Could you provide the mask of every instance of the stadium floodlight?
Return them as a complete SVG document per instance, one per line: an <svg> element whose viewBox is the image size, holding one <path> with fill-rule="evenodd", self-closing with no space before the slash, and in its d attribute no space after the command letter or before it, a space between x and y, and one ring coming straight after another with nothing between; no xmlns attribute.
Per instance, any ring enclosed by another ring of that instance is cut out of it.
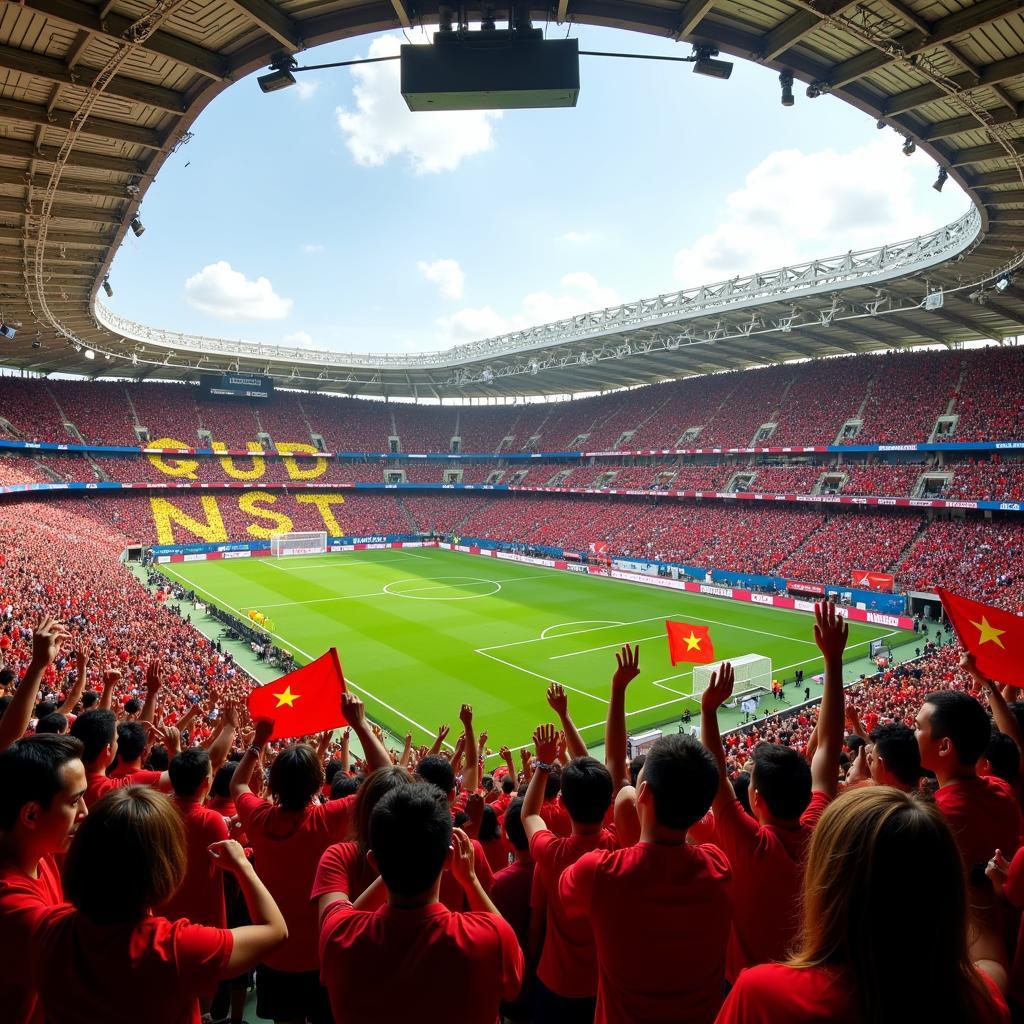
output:
<svg viewBox="0 0 1024 1024"><path fill-rule="evenodd" d="M16 330L14 326L8 324L4 321L0 320L0 337L3 337L9 340L13 339L16 335Z"/></svg>
<svg viewBox="0 0 1024 1024"><path fill-rule="evenodd" d="M908 136L905 140L902 149L903 154L908 157L916 151L916 144L913 139Z"/></svg>
<svg viewBox="0 0 1024 1024"><path fill-rule="evenodd" d="M876 128L881 130L887 127L885 120L879 118L876 122Z"/></svg>
<svg viewBox="0 0 1024 1024"><path fill-rule="evenodd" d="M270 65L270 72L257 77L257 82L262 93L272 93L296 85L296 80L292 72L298 65L294 57L287 54L280 54Z"/></svg>
<svg viewBox="0 0 1024 1024"><path fill-rule="evenodd" d="M812 82L806 89L806 96L810 99L815 99L820 97L824 91L822 87L816 82Z"/></svg>
<svg viewBox="0 0 1024 1024"><path fill-rule="evenodd" d="M932 187L936 192L941 192L944 185L948 177L948 172L946 168L940 166L937 178Z"/></svg>
<svg viewBox="0 0 1024 1024"><path fill-rule="evenodd" d="M994 286L995 290L1002 292L1006 290L1010 286L1011 282L1009 276L1004 274L997 281Z"/></svg>
<svg viewBox="0 0 1024 1024"><path fill-rule="evenodd" d="M130 224L131 228L136 237L140 237L145 232L145 228L138 216L137 215L132 218Z"/></svg>
<svg viewBox="0 0 1024 1024"><path fill-rule="evenodd" d="M779 74L779 80L781 87L781 102L784 107L792 107L795 102L793 90L794 77L792 70L786 69Z"/></svg>
<svg viewBox="0 0 1024 1024"><path fill-rule="evenodd" d="M114 293L111 285L109 281L109 277L105 276L102 282L102 287L105 293L108 298L112 298Z"/></svg>
<svg viewBox="0 0 1024 1024"><path fill-rule="evenodd" d="M694 73L725 80L730 78L733 68L733 63L726 61L714 59L720 53L716 47L708 45L699 45L694 47L693 62L693 69Z"/></svg>
<svg viewBox="0 0 1024 1024"><path fill-rule="evenodd" d="M84 353L84 357L89 360L95 360L95 352L90 349L86 349Z"/></svg>

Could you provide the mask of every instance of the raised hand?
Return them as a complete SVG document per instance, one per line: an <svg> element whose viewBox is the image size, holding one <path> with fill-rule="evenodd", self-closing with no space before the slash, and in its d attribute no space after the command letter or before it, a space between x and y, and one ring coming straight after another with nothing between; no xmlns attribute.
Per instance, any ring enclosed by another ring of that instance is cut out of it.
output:
<svg viewBox="0 0 1024 1024"><path fill-rule="evenodd" d="M475 792L468 795L466 806L466 811L472 830L474 836L478 834L480 825L483 816L484 804L483 796L479 793Z"/></svg>
<svg viewBox="0 0 1024 1024"><path fill-rule="evenodd" d="M467 704L462 704L459 715L460 720L465 728L472 726L473 716L473 710L471 705Z"/></svg>
<svg viewBox="0 0 1024 1024"><path fill-rule="evenodd" d="M450 866L451 874L464 889L471 888L476 882L474 849L471 839L462 829L454 828L452 832L452 843L450 859Z"/></svg>
<svg viewBox="0 0 1024 1024"><path fill-rule="evenodd" d="M537 760L540 762L550 764L555 760L557 754L558 740L558 732L552 724L542 724L534 731L533 738Z"/></svg>
<svg viewBox="0 0 1024 1024"><path fill-rule="evenodd" d="M633 645L626 644L616 655L617 667L612 679L613 688L624 689L639 673L639 644Z"/></svg>
<svg viewBox="0 0 1024 1024"><path fill-rule="evenodd" d="M32 659L38 666L50 666L55 662L60 652L62 643L71 636L64 624L51 615L45 615L34 630L32 641Z"/></svg>
<svg viewBox="0 0 1024 1024"><path fill-rule="evenodd" d="M701 697L701 704L702 714L715 714L720 707L732 696L734 685L734 671L730 662L723 662L718 670L712 674L710 682Z"/></svg>
<svg viewBox="0 0 1024 1024"><path fill-rule="evenodd" d="M450 731L450 727L446 724L441 724L437 730L437 738L438 744L443 743Z"/></svg>
<svg viewBox="0 0 1024 1024"><path fill-rule="evenodd" d="M997 895L1001 895L1008 877L1010 863L998 848L993 857L988 863L985 873L986 877L992 884Z"/></svg>
<svg viewBox="0 0 1024 1024"><path fill-rule="evenodd" d="M815 604L815 617L814 638L819 648L827 659L841 659L848 637L848 625L846 619L838 613L836 606L833 602L820 602Z"/></svg>
<svg viewBox="0 0 1024 1024"><path fill-rule="evenodd" d="M548 687L546 695L548 704L560 719L564 718L568 714L567 703L567 697L561 684L555 683Z"/></svg>
<svg viewBox="0 0 1024 1024"><path fill-rule="evenodd" d="M76 655L76 681L84 681L92 653L90 646L87 642L82 641Z"/></svg>
<svg viewBox="0 0 1024 1024"><path fill-rule="evenodd" d="M265 719L261 719L256 723L253 744L261 747L266 745L274 729L274 724L271 720Z"/></svg>
<svg viewBox="0 0 1024 1024"><path fill-rule="evenodd" d="M347 723L358 731L365 727L365 706L362 700L346 689L341 696L341 707Z"/></svg>
<svg viewBox="0 0 1024 1024"><path fill-rule="evenodd" d="M208 847L208 851L213 861L223 870L232 874L236 875L248 869L249 865L242 846L235 840L228 839L213 843ZM240 828L240 823L232 823L236 825Z"/></svg>
<svg viewBox="0 0 1024 1024"><path fill-rule="evenodd" d="M163 666L161 661L156 659L151 661L147 669L146 678L146 688L148 694L154 694L161 688L163 677Z"/></svg>

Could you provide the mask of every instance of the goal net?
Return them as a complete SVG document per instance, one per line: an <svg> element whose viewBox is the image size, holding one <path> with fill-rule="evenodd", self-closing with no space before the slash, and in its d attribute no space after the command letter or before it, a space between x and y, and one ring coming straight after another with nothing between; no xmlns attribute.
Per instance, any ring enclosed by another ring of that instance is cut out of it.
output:
<svg viewBox="0 0 1024 1024"><path fill-rule="evenodd" d="M327 547L327 531L311 531L305 532L275 533L271 535L271 555L277 557L326 553Z"/></svg>
<svg viewBox="0 0 1024 1024"><path fill-rule="evenodd" d="M771 692L772 676L772 662L769 657L753 654L750 654L730 659L735 675L734 691L728 706L737 706L744 698ZM712 674L718 671L723 661L709 664L695 665L692 677L692 694L698 696L709 686Z"/></svg>

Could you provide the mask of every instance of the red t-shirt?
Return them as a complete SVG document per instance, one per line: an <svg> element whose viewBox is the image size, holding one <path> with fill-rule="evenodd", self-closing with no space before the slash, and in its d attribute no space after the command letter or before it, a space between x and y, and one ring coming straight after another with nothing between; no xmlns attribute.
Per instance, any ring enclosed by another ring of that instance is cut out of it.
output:
<svg viewBox="0 0 1024 1024"><path fill-rule="evenodd" d="M565 998L588 998L596 995L598 985L596 955L593 930L589 922L569 918L563 909L558 888L559 880L563 872L585 854L597 850L615 850L617 843L613 833L604 829L596 833L563 838L546 829L534 834L530 841L530 852L536 864L532 885L531 904L537 911L545 913L546 929L537 975L547 988Z"/></svg>
<svg viewBox="0 0 1024 1024"><path fill-rule="evenodd" d="M565 912L595 935L599 980L595 1024L711 1024L722 1002L726 949L732 917L731 872L723 852L714 846L640 844L611 852L595 851L584 855L560 877L559 894Z"/></svg>
<svg viewBox="0 0 1024 1024"><path fill-rule="evenodd" d="M187 850L187 870L182 884L170 899L156 912L171 920L185 918L193 923L222 928L227 926L223 872L216 864L208 851L210 844L230 838L222 816L199 803L175 797L174 804L185 826Z"/></svg>
<svg viewBox="0 0 1024 1024"><path fill-rule="evenodd" d="M147 1024L200 1024L199 995L212 994L227 969L233 946L231 931L149 916L133 924L102 925L92 922L67 904L52 911L39 926L32 950L33 977L49 1024L136 1024L143 1018Z"/></svg>
<svg viewBox="0 0 1024 1024"><path fill-rule="evenodd" d="M158 786L162 772L144 770L135 772L116 778L97 772L87 773L87 788L84 798L86 806L90 809L109 792L118 788L131 785L141 785Z"/></svg>
<svg viewBox="0 0 1024 1024"><path fill-rule="evenodd" d="M516 997L522 981L524 960L513 930L500 916L487 913L452 913L440 903L408 909L386 905L373 912L355 910L348 900L336 902L325 912L320 931L321 979L329 993L335 1024L407 1024L411 1010L408 1001L386 997L399 983L403 992L414 993L416 1024L491 1024L498 1021L499 1001Z"/></svg>
<svg viewBox="0 0 1024 1024"><path fill-rule="evenodd" d="M820 1024L826 1020L831 1024L861 1024L861 1017L857 1009L854 987L841 970L826 967L794 968L779 964L759 965L743 972L725 1002L714 1024ZM981 974L991 998L991 1006L982 1010L982 1015L972 1019L971 1024L1009 1024L1010 1016L1004 999L988 977ZM907 978L908 985L920 984L921 979Z"/></svg>
<svg viewBox="0 0 1024 1024"><path fill-rule="evenodd" d="M318 901L321 896L333 892L346 893L351 901L355 901L375 880L378 876L360 852L358 844L355 840L331 845L324 852L318 864L310 897L313 901Z"/></svg>
<svg viewBox="0 0 1024 1024"><path fill-rule="evenodd" d="M727 951L726 978L733 983L743 968L784 959L800 925L800 900L807 847L814 827L831 799L825 794L815 792L797 827L790 830L771 825L762 826L747 814L738 800L721 808L715 816L715 838L728 859L733 875L734 918Z"/></svg>
<svg viewBox="0 0 1024 1024"><path fill-rule="evenodd" d="M288 939L265 958L266 965L278 971L303 972L316 970L319 965L317 955L317 907L309 899L319 861L325 849L332 843L347 837L355 800L354 796L324 804L312 804L300 811L285 810L251 793L243 793L236 801L237 811L254 853L254 867L280 908L288 927Z"/></svg>
<svg viewBox="0 0 1024 1024"><path fill-rule="evenodd" d="M1011 786L1000 778L985 776L954 781L939 788L935 795L935 802L946 818L953 832L968 872L976 865L986 865L998 847L1009 860L1018 848L1021 829L1020 805Z"/></svg>
<svg viewBox="0 0 1024 1024"><path fill-rule="evenodd" d="M31 982L29 956L34 930L47 910L62 903L63 896L59 872L53 859L47 856L40 861L37 878L33 879L12 864L0 864L0 957L0 1003L4 1020L12 1024L42 1024L42 1011L37 1002L37 993Z"/></svg>
<svg viewBox="0 0 1024 1024"><path fill-rule="evenodd" d="M531 860L518 860L495 874L494 882L489 895L495 906L512 927L523 949L527 948L529 932L530 914L530 899L535 868L535 863Z"/></svg>

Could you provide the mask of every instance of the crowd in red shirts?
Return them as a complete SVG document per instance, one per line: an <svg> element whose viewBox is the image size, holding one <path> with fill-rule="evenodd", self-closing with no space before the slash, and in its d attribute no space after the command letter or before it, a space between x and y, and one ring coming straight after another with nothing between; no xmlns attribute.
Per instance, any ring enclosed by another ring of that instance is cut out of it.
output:
<svg viewBox="0 0 1024 1024"><path fill-rule="evenodd" d="M394 437L404 452L450 452L456 437L462 452L635 450L683 447L746 447L754 445L908 444L931 440L940 417L949 415L953 441L1018 440L1024 427L1024 349L1000 347L967 352L913 352L819 360L688 379L571 401L473 406L430 406L284 392L257 401L204 397L196 386L155 383L130 384L0 378L0 423L9 422L22 440L137 445L142 427L151 439L172 438L192 447L210 439L240 449L264 436L277 446L321 440L330 451L387 452Z"/></svg>

